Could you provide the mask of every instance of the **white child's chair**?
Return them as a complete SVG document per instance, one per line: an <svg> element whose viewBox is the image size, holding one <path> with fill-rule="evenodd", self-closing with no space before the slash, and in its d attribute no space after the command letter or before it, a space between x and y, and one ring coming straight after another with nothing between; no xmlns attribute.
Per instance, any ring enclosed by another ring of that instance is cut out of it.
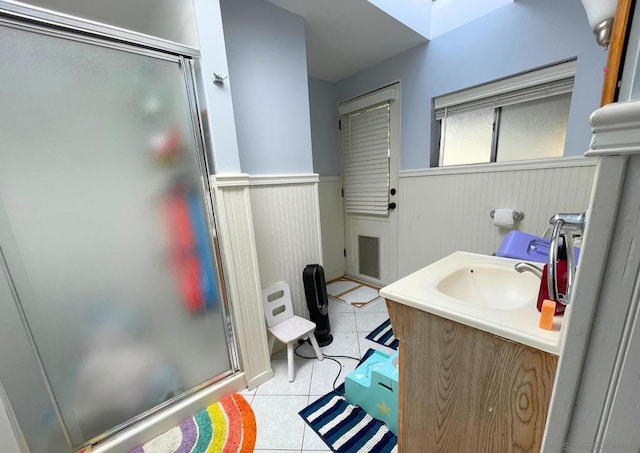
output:
<svg viewBox="0 0 640 453"><path fill-rule="evenodd" d="M288 376L289 382L293 382L295 378L294 361L294 343L299 339L305 339L308 337L319 360L323 360L323 356L316 339L313 333L316 327L315 323L300 317L294 315L289 285L285 281L280 281L266 288L262 289L262 299L267 326L272 335L270 342L269 349L272 350L275 339L276 338L287 345L288 371Z"/></svg>

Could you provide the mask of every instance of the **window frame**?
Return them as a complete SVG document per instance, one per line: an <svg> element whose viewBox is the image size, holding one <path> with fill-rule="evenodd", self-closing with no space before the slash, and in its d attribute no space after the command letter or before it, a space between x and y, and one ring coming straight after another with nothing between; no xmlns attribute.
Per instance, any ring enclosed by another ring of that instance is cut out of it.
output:
<svg viewBox="0 0 640 453"><path fill-rule="evenodd" d="M434 130L438 131L437 150L439 168L461 165L484 165L497 162L498 145L502 115L502 107L509 105L516 105L538 99L542 99L573 92L577 60L571 60L508 77L500 80L476 86L433 98L433 109L436 126ZM446 134L446 119L450 109L460 113L492 107L494 114L489 162L480 162L444 165L444 150Z"/></svg>

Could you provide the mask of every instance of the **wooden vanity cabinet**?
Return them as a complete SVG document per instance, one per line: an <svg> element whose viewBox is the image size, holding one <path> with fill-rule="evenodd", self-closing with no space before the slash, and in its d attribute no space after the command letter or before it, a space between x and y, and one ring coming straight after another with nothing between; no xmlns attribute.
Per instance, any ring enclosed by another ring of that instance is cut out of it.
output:
<svg viewBox="0 0 640 453"><path fill-rule="evenodd" d="M558 360L557 356L494 335L387 299L387 305L394 334L400 341L399 352L399 420L398 445L400 453L445 452L540 452L541 444Z"/></svg>

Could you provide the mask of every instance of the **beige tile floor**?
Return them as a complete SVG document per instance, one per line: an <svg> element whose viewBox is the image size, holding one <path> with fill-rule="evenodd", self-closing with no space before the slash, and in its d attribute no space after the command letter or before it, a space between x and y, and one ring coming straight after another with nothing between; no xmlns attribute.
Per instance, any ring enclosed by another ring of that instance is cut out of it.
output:
<svg viewBox="0 0 640 453"><path fill-rule="evenodd" d="M242 393L255 411L257 426L256 452L325 452L330 450L314 431L310 429L297 413L320 396L332 390L333 382L339 371L339 365L329 360L307 360L296 357L295 363L296 367L295 382L288 383L286 352L282 351L272 357L273 378L252 391L246 391ZM333 343L321 349L325 355L342 355L360 358L370 348L377 349L390 354L393 350L367 340L364 336L389 317L383 299L376 300L361 309L357 309L334 299L329 300L329 313ZM336 385L340 385L357 364L355 360L341 358L337 360L344 366ZM299 349L299 353L310 356L314 354L310 346L305 345Z"/></svg>

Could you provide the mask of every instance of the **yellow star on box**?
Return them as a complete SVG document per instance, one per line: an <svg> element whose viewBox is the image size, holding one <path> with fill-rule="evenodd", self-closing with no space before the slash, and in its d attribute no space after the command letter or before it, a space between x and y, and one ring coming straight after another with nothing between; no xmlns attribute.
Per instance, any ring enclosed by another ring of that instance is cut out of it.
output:
<svg viewBox="0 0 640 453"><path fill-rule="evenodd" d="M380 414L385 415L390 417L391 415L391 409L383 402L379 402L381 403L377 403L376 405L378 408Z"/></svg>

